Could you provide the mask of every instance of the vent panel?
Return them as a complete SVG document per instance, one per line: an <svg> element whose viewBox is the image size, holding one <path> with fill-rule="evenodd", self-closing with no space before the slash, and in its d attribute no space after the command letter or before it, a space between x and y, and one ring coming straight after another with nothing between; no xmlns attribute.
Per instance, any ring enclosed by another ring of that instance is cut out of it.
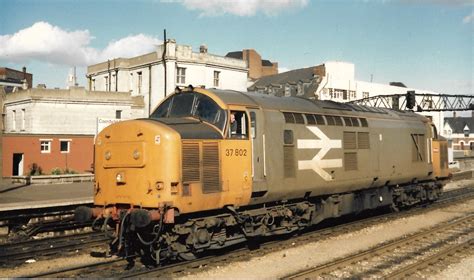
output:
<svg viewBox="0 0 474 280"><path fill-rule="evenodd" d="M358 144L358 148L361 149L369 149L370 147L369 137L369 133L367 132L358 132L357 135L358 139L357 140Z"/></svg>
<svg viewBox="0 0 474 280"><path fill-rule="evenodd" d="M284 177L287 178L291 177L295 177L295 156L294 147L292 146L285 146L283 147L284 151Z"/></svg>
<svg viewBox="0 0 474 280"><path fill-rule="evenodd" d="M358 168L357 157L357 153L353 152L355 153L350 152L352 153L344 153L344 165L345 171L350 171L357 170Z"/></svg>
<svg viewBox="0 0 474 280"><path fill-rule="evenodd" d="M219 168L220 164L219 159L219 147L218 142L204 142L203 145L203 193L213 192L217 192L221 191L221 184Z"/></svg>
<svg viewBox="0 0 474 280"><path fill-rule="evenodd" d="M356 133L354 132L346 132L346 130L343 134L343 148L346 149L355 149L357 148L356 137Z"/></svg>
<svg viewBox="0 0 474 280"><path fill-rule="evenodd" d="M183 182L193 182L200 181L200 160L199 143L187 142L182 142L182 155L183 177Z"/></svg>

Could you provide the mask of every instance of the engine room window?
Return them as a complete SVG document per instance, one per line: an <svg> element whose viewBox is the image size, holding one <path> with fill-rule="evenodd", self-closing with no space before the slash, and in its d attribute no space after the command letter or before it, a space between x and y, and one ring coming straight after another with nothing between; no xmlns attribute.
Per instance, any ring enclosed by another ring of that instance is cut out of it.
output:
<svg viewBox="0 0 474 280"><path fill-rule="evenodd" d="M293 113L293 115L295 119L295 123L300 124L304 124L304 120L302 114L300 113Z"/></svg>
<svg viewBox="0 0 474 280"><path fill-rule="evenodd" d="M283 113L285 120L285 122L288 123L295 123L295 119L293 115L293 113L285 112Z"/></svg>
<svg viewBox="0 0 474 280"><path fill-rule="evenodd" d="M327 124L331 126L335 125L335 120L333 116L330 116L326 115L325 117L327 121Z"/></svg>

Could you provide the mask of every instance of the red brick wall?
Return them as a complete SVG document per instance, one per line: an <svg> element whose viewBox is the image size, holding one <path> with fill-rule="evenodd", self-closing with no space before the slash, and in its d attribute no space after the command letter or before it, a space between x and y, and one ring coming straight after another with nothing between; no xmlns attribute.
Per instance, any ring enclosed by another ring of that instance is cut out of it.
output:
<svg viewBox="0 0 474 280"><path fill-rule="evenodd" d="M63 170L67 168L80 173L91 170L91 166L93 162L93 144L94 136L56 135L24 135L4 134L2 146L3 150L3 158L2 156L3 165L2 176L7 177L12 176L13 170L13 153L23 153L23 170L25 175L29 172L30 166L34 163L38 164L42 169L44 174L50 174L53 168L59 168ZM40 139L52 139L51 144L51 153L41 153L40 146ZM69 153L60 153L60 139L70 139L70 149Z"/></svg>

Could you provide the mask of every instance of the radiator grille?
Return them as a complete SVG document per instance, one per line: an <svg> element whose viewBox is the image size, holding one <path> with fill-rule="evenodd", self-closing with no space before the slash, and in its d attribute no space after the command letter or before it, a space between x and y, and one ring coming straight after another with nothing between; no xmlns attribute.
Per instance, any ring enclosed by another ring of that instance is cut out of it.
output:
<svg viewBox="0 0 474 280"><path fill-rule="evenodd" d="M183 182L191 182L200 181L200 160L199 143L187 142L182 142L182 154L183 176Z"/></svg>
<svg viewBox="0 0 474 280"><path fill-rule="evenodd" d="M358 144L358 148L361 149L369 149L370 147L369 137L369 133L367 132L359 132L357 133L358 139L357 138Z"/></svg>
<svg viewBox="0 0 474 280"><path fill-rule="evenodd" d="M292 145L290 146L284 146L284 177L288 178L289 177L295 177L295 163L294 146Z"/></svg>
<svg viewBox="0 0 474 280"><path fill-rule="evenodd" d="M344 149L355 149L357 148L356 137L356 133L354 132L343 132L343 141Z"/></svg>
<svg viewBox="0 0 474 280"><path fill-rule="evenodd" d="M357 153L344 153L344 166L346 171L357 170L358 168L357 157Z"/></svg>
<svg viewBox="0 0 474 280"><path fill-rule="evenodd" d="M203 145L203 193L210 192L216 192L221 191L220 177L219 166L219 147L217 142L204 142Z"/></svg>

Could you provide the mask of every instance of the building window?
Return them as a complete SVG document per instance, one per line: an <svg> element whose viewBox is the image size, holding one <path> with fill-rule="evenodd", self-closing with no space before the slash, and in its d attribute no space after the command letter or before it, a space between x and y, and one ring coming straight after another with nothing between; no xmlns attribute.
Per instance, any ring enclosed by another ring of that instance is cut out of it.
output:
<svg viewBox="0 0 474 280"><path fill-rule="evenodd" d="M121 119L122 115L122 110L116 110L115 113L116 113L115 116L116 119Z"/></svg>
<svg viewBox="0 0 474 280"><path fill-rule="evenodd" d="M220 72L218 71L214 71L214 87L219 87L219 80Z"/></svg>
<svg viewBox="0 0 474 280"><path fill-rule="evenodd" d="M110 77L106 76L104 77L105 83L105 91L108 91L109 87L109 79L108 78Z"/></svg>
<svg viewBox="0 0 474 280"><path fill-rule="evenodd" d="M16 110L12 110L12 131L15 131L16 129Z"/></svg>
<svg viewBox="0 0 474 280"><path fill-rule="evenodd" d="M24 131L25 129L25 109L22 109L21 112L21 130Z"/></svg>
<svg viewBox="0 0 474 280"><path fill-rule="evenodd" d="M96 80L94 79L92 79L92 90L95 91L96 89Z"/></svg>
<svg viewBox="0 0 474 280"><path fill-rule="evenodd" d="M71 140L69 139L60 139L60 152L63 153L70 153L70 144Z"/></svg>
<svg viewBox="0 0 474 280"><path fill-rule="evenodd" d="M362 98L369 98L369 92L363 92L362 94Z"/></svg>
<svg viewBox="0 0 474 280"><path fill-rule="evenodd" d="M117 90L116 81L116 74L114 74L116 73L112 74L112 78L111 83L112 87L111 88L115 91Z"/></svg>
<svg viewBox="0 0 474 280"><path fill-rule="evenodd" d="M350 99L355 99L356 97L356 91L350 90L349 93Z"/></svg>
<svg viewBox="0 0 474 280"><path fill-rule="evenodd" d="M176 83L179 84L184 84L186 83L185 79L186 73L186 68L178 67L177 70Z"/></svg>
<svg viewBox="0 0 474 280"><path fill-rule="evenodd" d="M142 92L142 72L137 72L138 77L138 81L137 86L138 94L141 94Z"/></svg>
<svg viewBox="0 0 474 280"><path fill-rule="evenodd" d="M51 151L51 139L40 139L40 149L41 153L50 153Z"/></svg>
<svg viewBox="0 0 474 280"><path fill-rule="evenodd" d="M286 97L291 96L290 90L290 86L289 85L285 85L284 94Z"/></svg>

